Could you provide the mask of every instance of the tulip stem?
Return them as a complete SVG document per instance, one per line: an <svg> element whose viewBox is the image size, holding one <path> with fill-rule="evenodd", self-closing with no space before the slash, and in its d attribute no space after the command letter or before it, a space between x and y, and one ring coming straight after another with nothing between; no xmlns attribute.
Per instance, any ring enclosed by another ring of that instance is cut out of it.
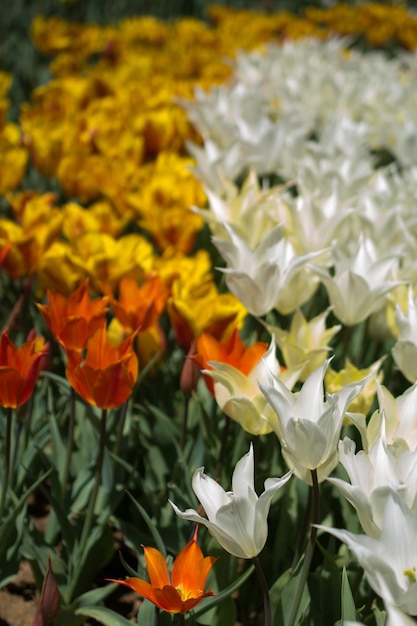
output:
<svg viewBox="0 0 417 626"><path fill-rule="evenodd" d="M81 549L84 549L93 525L95 507L98 494L101 483L106 437L106 427L107 409L102 409L102 413L100 423L100 433L99 448L95 471L93 492L92 492L83 528L80 544Z"/></svg>
<svg viewBox="0 0 417 626"><path fill-rule="evenodd" d="M189 407L190 395L184 393L184 401L182 419L181 435L180 446L181 451L184 451L186 440L187 431L188 413Z"/></svg>
<svg viewBox="0 0 417 626"><path fill-rule="evenodd" d="M271 606L268 586L266 581L265 576L258 557L252 557L252 563L254 564L255 568L261 587L263 595L264 607L264 626L271 626L272 622Z"/></svg>
<svg viewBox="0 0 417 626"><path fill-rule="evenodd" d="M313 514L309 540L307 546L305 555L295 595L294 595L289 618L287 622L290 626L296 623L297 614L300 606L302 595L307 577L309 572L314 551L317 533L316 525L319 521L320 509L320 496L317 475L317 469L311 470L312 484Z"/></svg>
<svg viewBox="0 0 417 626"><path fill-rule="evenodd" d="M62 479L62 500L64 501L67 484L69 479L71 458L73 449L74 430L75 420L75 401L76 401L74 389L71 386L70 395L68 423L67 439L66 456Z"/></svg>
<svg viewBox="0 0 417 626"><path fill-rule="evenodd" d="M312 499L312 490L310 487L308 490L308 497L301 529L298 544L292 560L291 569L295 568L303 551L305 539L308 527L308 521L310 517L311 513Z"/></svg>
<svg viewBox="0 0 417 626"><path fill-rule="evenodd" d="M120 412L118 423L115 446L113 452L114 457L119 456L121 448L123 436L124 425L125 425L128 407L128 400L126 400L122 406Z"/></svg>
<svg viewBox="0 0 417 626"><path fill-rule="evenodd" d="M5 439L4 462L4 472L3 477L0 504L0 521L3 515L10 476L11 456L12 421L13 415L12 408L8 407L6 410L6 434Z"/></svg>
<svg viewBox="0 0 417 626"><path fill-rule="evenodd" d="M220 479L222 467L223 467L224 459L226 454L226 450L229 436L231 424L231 419L225 415L225 423L222 435L221 442L221 446L217 463L215 476Z"/></svg>

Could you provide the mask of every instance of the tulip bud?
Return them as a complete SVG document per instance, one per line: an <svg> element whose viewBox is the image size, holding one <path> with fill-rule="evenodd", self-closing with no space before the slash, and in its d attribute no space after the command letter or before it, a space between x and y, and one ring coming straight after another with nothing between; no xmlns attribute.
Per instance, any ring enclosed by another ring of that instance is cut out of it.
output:
<svg viewBox="0 0 417 626"><path fill-rule="evenodd" d="M180 388L183 393L188 396L192 394L196 389L198 381L199 375L199 369L192 357L195 352L195 342L193 341L186 357L184 363L181 374L180 381Z"/></svg>
<svg viewBox="0 0 417 626"><path fill-rule="evenodd" d="M58 587L52 568L50 558L48 558L48 562L42 586L40 601L32 626L46 626L57 618L60 608L60 596Z"/></svg>

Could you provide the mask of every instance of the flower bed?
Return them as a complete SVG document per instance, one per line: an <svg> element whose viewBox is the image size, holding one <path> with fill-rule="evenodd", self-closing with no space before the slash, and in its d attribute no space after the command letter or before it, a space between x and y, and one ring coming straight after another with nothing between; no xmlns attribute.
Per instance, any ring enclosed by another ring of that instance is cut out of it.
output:
<svg viewBox="0 0 417 626"><path fill-rule="evenodd" d="M50 60L51 80L35 89L14 123L7 121L9 75L1 74L1 190L0 249L3 330L0 345L1 465L0 516L0 587L8 586L22 562L30 564L40 596L34 624L83 624L88 619L107 625L131 623L109 603L121 585L135 590L140 602L137 623L169 623L172 618L202 624L333 624L338 621L403 624L416 614L416 389L417 380L416 217L416 18L404 8L369 4L306 10L303 15L257 13L212 6L207 24L188 17L168 23L147 15L104 26L38 17L31 28L34 43ZM38 525L32 508L42 501L46 523Z"/></svg>

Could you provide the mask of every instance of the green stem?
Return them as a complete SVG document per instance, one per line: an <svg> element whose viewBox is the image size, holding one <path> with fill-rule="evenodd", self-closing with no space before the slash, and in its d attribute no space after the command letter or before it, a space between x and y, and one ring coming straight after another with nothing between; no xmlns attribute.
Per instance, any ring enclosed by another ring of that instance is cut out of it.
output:
<svg viewBox="0 0 417 626"><path fill-rule="evenodd" d="M189 406L190 396L190 395L186 394L184 394L184 401L182 419L181 437L180 444L180 448L183 452L185 445L187 431L188 413Z"/></svg>
<svg viewBox="0 0 417 626"><path fill-rule="evenodd" d="M121 408L117 429L116 441L115 446L113 451L114 457L118 457L120 453L123 436L124 425L125 425L128 407L128 401L126 401Z"/></svg>
<svg viewBox="0 0 417 626"><path fill-rule="evenodd" d="M69 479L71 458L73 449L74 437L75 415L75 400L76 402L75 392L73 388L71 388L70 395L69 413L68 420L67 443L65 463L62 478L62 495L63 501L65 497L65 493Z"/></svg>
<svg viewBox="0 0 417 626"><path fill-rule="evenodd" d="M5 439L4 462L4 470L0 503L0 521L2 518L3 514L6 500L6 496L8 488L10 477L11 455L12 422L13 415L12 408L7 407L6 412L6 434Z"/></svg>
<svg viewBox="0 0 417 626"><path fill-rule="evenodd" d="M218 460L215 473L215 476L220 479L221 472L225 457L226 453L227 444L229 436L231 425L231 419L225 415L225 423L222 435L221 444Z"/></svg>
<svg viewBox="0 0 417 626"><path fill-rule="evenodd" d="M343 349L342 362L341 364L343 368L344 366L346 359L350 357L350 351L352 336L352 327L350 326L345 326L343 330Z"/></svg>
<svg viewBox="0 0 417 626"><path fill-rule="evenodd" d="M24 416L24 425L23 429L24 435L24 440L23 444L25 451L29 444L31 437L31 423L32 419L33 399L33 395L29 398L27 409ZM15 466L15 463L12 465Z"/></svg>
<svg viewBox="0 0 417 626"><path fill-rule="evenodd" d="M312 501L312 490L310 487L308 490L308 496L307 503L305 509L303 521L299 538L298 544L292 560L291 569L294 569L298 562L302 553L303 549L308 526L308 521L310 517L311 513Z"/></svg>
<svg viewBox="0 0 417 626"><path fill-rule="evenodd" d="M309 572L314 551L317 533L316 525L319 521L320 503L320 496L316 469L311 470L312 484L313 511L309 542L308 543L302 568L295 595L294 595L289 618L287 622L289 625L296 624L296 620L299 607L306 580Z"/></svg>
<svg viewBox="0 0 417 626"><path fill-rule="evenodd" d="M93 492L92 492L83 528L80 544L81 553L83 549L84 549L93 525L95 507L98 494L101 483L106 437L106 427L107 409L102 409L102 414L100 424L100 433L99 448L95 472Z"/></svg>
<svg viewBox="0 0 417 626"><path fill-rule="evenodd" d="M264 626L271 626L272 622L271 606L268 586L258 557L251 558L252 559L261 587L263 595L264 607Z"/></svg>

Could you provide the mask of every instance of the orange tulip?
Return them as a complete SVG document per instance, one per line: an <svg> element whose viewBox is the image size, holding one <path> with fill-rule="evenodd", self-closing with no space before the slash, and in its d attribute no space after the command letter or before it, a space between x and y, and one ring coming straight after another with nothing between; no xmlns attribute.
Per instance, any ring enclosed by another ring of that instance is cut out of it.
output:
<svg viewBox="0 0 417 626"><path fill-rule="evenodd" d="M144 547L145 558L150 582L137 578L129 578L125 580L118 580L110 579L110 582L116 582L136 591L140 596L147 599L161 609L172 614L188 612L194 608L206 597L215 595L210 590L203 592L208 574L216 561L216 557L204 557L200 548L197 543L197 527L193 538L179 553L173 564L171 576L168 567L167 562L160 551L151 547Z"/></svg>
<svg viewBox="0 0 417 626"><path fill-rule="evenodd" d="M123 342L117 346L107 340L106 330L104 326L97 330L93 336L87 340L85 355L81 352L74 350L67 350L67 361L66 376L72 387L87 403L105 409L117 407L126 401L131 394L138 375L138 361L131 345L136 334L131 335Z"/></svg>
<svg viewBox="0 0 417 626"><path fill-rule="evenodd" d="M104 297L91 300L88 294L88 282L86 281L68 298L58 293L47 291L49 305L38 304L37 306L57 341L66 349L81 351L85 346L88 339L101 327L105 326L108 298Z"/></svg>
<svg viewBox="0 0 417 626"><path fill-rule="evenodd" d="M124 276L119 283L119 299L117 300L109 293L111 305L115 315L123 326L131 330L139 329L141 333L155 325L164 308L169 295L169 291L163 287L161 280L159 276L154 276L147 279L142 285L138 285L137 281L129 276Z"/></svg>
<svg viewBox="0 0 417 626"><path fill-rule="evenodd" d="M7 256L12 247L12 244L10 243L6 243L0 250L0 267L1 267Z"/></svg>
<svg viewBox="0 0 417 626"><path fill-rule="evenodd" d="M208 365L209 360L228 364L236 368L244 375L248 375L256 364L264 355L268 348L268 344L261 342L257 342L248 347L243 342L240 338L236 327L232 334L226 341L220 342L208 333L203 333L197 341L197 354L191 357L198 366L203 370L214 369ZM214 397L214 381L210 376L203 377L210 392Z"/></svg>
<svg viewBox="0 0 417 626"><path fill-rule="evenodd" d="M3 331L0 340L0 405L6 408L16 408L26 402L32 394L40 371L42 359L48 353L48 346L42 337L36 337L27 341L20 347L16 347L8 336L7 331Z"/></svg>

